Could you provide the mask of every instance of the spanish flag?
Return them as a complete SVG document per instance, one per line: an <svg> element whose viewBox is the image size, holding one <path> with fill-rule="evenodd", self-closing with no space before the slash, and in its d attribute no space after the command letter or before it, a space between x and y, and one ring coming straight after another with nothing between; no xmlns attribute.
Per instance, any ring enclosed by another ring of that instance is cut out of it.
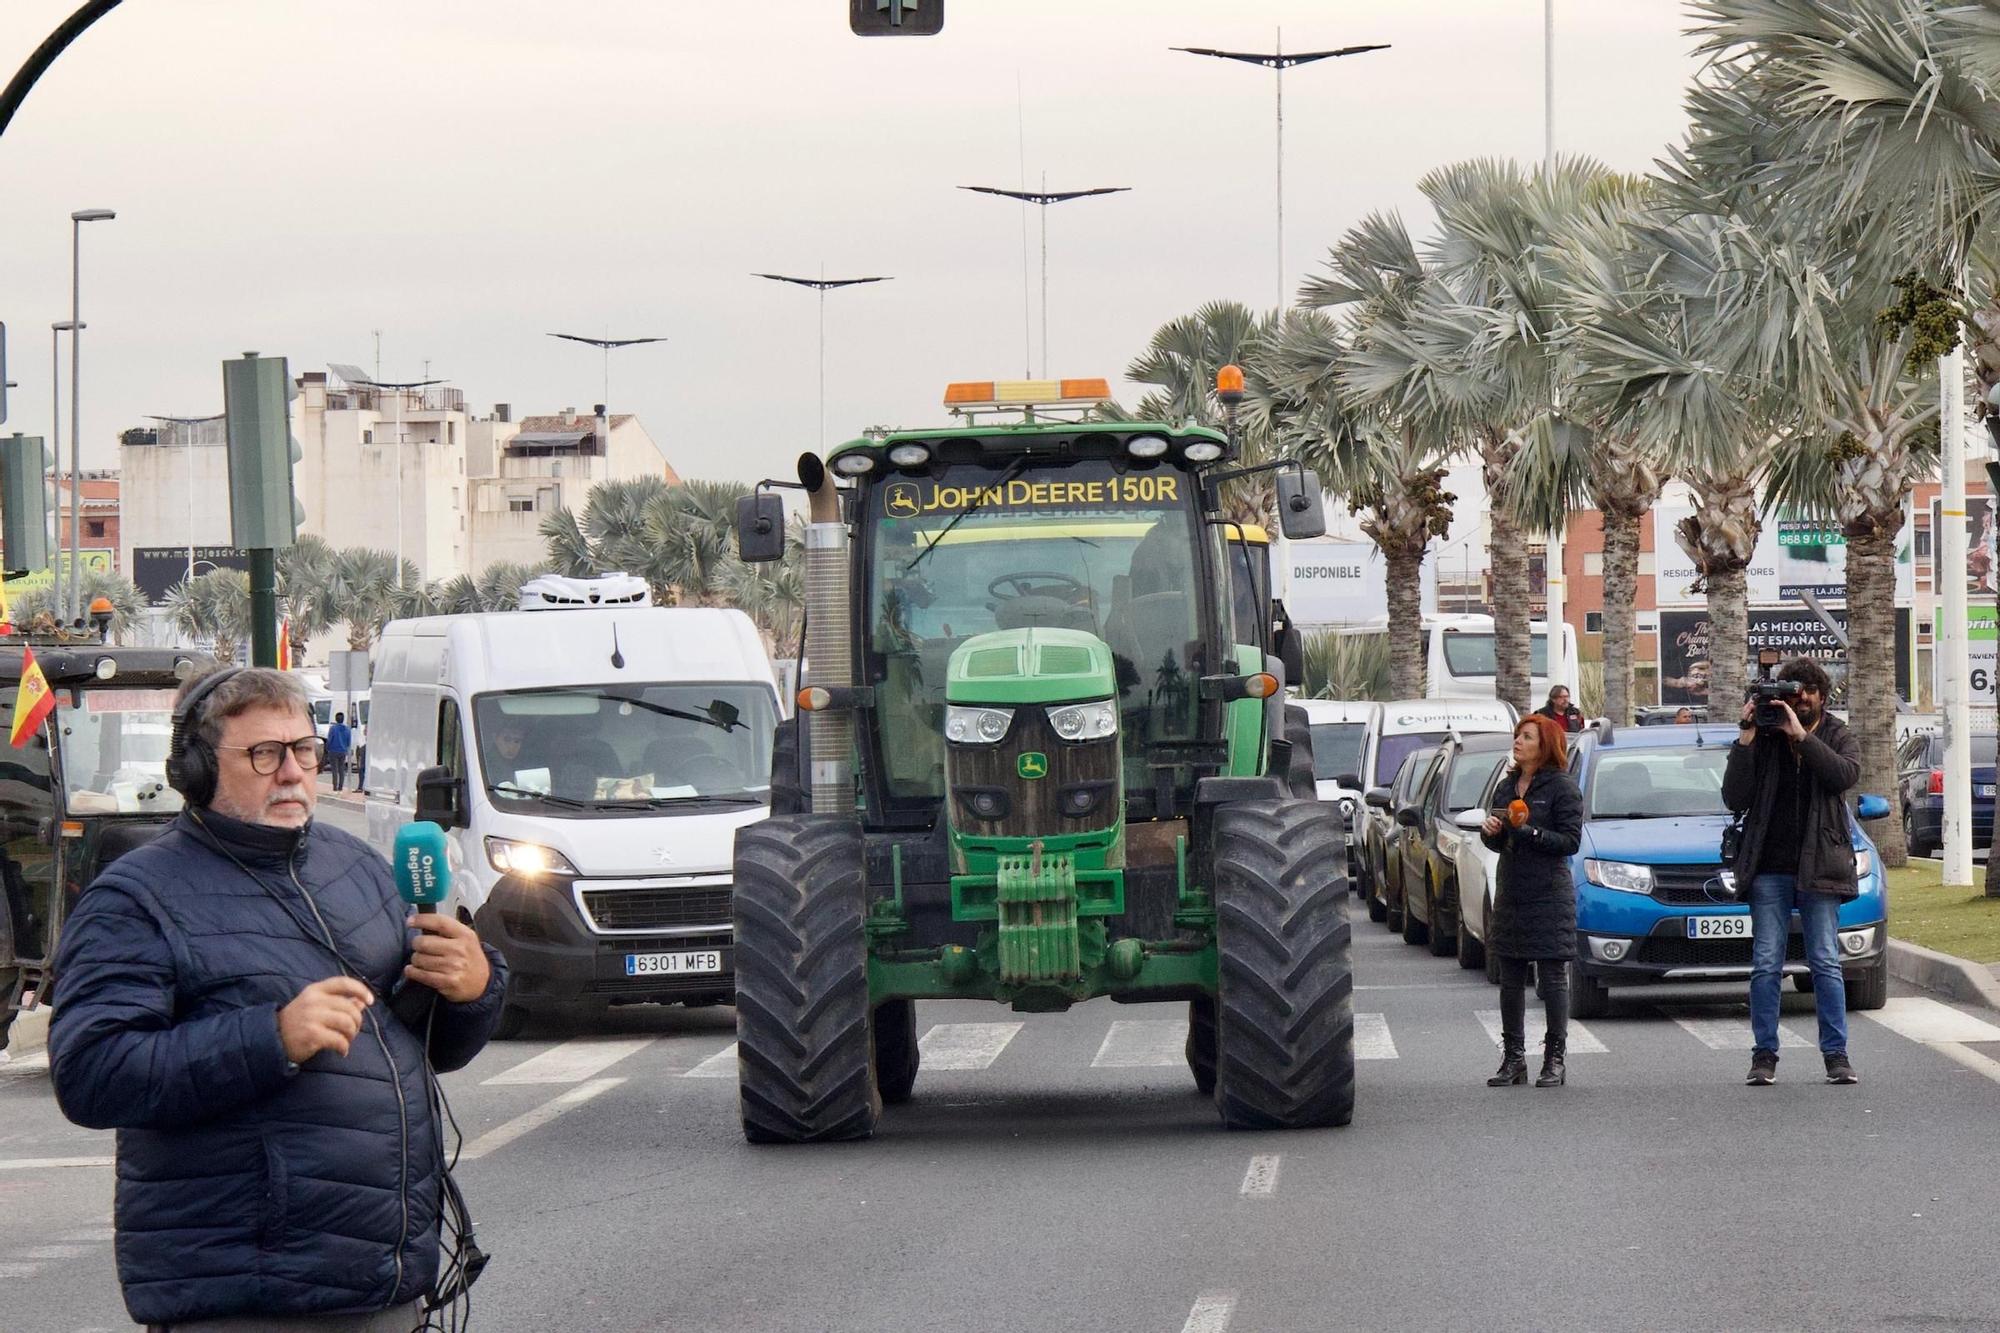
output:
<svg viewBox="0 0 2000 1333"><path fill-rule="evenodd" d="M289 618L281 620L278 628L277 649L277 669L282 670L291 670L293 665L292 659L291 637L289 631Z"/></svg>
<svg viewBox="0 0 2000 1333"><path fill-rule="evenodd" d="M55 697L40 666L36 661L31 648L24 647L20 683L15 701L10 746L19 749L38 731L55 706Z"/></svg>

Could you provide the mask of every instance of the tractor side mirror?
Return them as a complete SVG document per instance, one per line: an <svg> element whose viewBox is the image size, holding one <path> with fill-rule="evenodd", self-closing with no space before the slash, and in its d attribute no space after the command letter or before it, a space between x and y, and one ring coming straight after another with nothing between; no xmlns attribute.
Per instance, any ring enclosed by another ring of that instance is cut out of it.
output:
<svg viewBox="0 0 2000 1333"><path fill-rule="evenodd" d="M468 821L463 806L463 784L445 767L437 766L420 770L416 780L415 819L420 822L430 822L445 830L466 825Z"/></svg>
<svg viewBox="0 0 2000 1333"><path fill-rule="evenodd" d="M739 558L748 564L776 561L784 557L785 527L782 501L778 495L767 492L757 492L740 498L737 503L737 534Z"/></svg>
<svg viewBox="0 0 2000 1333"><path fill-rule="evenodd" d="M1322 537L1327 530L1320 481L1316 473L1300 467L1281 470L1276 474L1277 505L1282 533L1289 541Z"/></svg>

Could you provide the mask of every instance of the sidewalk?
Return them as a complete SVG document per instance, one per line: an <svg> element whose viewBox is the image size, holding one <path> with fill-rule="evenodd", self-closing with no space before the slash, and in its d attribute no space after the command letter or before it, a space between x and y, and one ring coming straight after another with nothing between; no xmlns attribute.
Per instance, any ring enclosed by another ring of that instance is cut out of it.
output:
<svg viewBox="0 0 2000 1333"><path fill-rule="evenodd" d="M2000 964L1979 964L1891 937L1888 946L1888 964L1891 977L1963 1003L2000 1011Z"/></svg>

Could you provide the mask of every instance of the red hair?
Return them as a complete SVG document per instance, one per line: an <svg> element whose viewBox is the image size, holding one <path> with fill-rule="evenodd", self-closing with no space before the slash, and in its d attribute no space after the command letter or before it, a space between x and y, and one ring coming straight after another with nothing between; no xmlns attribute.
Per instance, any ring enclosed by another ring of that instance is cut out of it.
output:
<svg viewBox="0 0 2000 1333"><path fill-rule="evenodd" d="M1512 734L1517 735L1525 728L1534 728L1538 733L1541 752L1540 767L1564 771L1567 764L1566 736L1564 727L1554 719L1539 713L1531 713L1518 721Z"/></svg>

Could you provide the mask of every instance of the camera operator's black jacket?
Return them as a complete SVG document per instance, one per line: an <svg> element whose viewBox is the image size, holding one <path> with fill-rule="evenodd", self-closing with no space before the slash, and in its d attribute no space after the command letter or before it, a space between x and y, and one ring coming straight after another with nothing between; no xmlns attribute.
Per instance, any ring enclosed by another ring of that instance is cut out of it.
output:
<svg viewBox="0 0 2000 1333"><path fill-rule="evenodd" d="M1840 719L1823 713L1821 723L1795 746L1802 775L1811 782L1797 881L1798 889L1849 899L1859 895L1856 866L1845 796L1860 776L1860 747L1857 739ZM1777 764L1793 762L1793 743L1781 732L1760 732L1749 746L1731 744L1722 785L1723 800L1729 811L1746 815L1734 869L1740 889L1746 893L1761 856L1780 777Z"/></svg>

